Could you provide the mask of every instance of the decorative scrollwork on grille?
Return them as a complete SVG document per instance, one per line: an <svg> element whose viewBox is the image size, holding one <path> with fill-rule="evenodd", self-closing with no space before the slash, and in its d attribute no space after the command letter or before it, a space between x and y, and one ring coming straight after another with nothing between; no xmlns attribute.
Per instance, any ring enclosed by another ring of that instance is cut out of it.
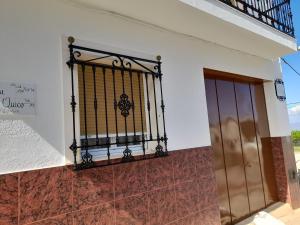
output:
<svg viewBox="0 0 300 225"><path fill-rule="evenodd" d="M134 157L132 155L132 151L126 146L125 150L123 152L123 156L122 161L125 162L129 162L134 160Z"/></svg>
<svg viewBox="0 0 300 225"><path fill-rule="evenodd" d="M164 156L168 155L167 154L167 152L163 150L162 144L161 146L159 143L155 149L156 151L155 152L155 156L159 157Z"/></svg>
<svg viewBox="0 0 300 225"><path fill-rule="evenodd" d="M124 93L120 95L120 101L118 102L118 106L121 112L121 115L125 117L129 116L129 112L132 107L132 103L128 100L129 96Z"/></svg>
<svg viewBox="0 0 300 225"><path fill-rule="evenodd" d="M94 166L93 157L89 152L85 152L82 156L81 168L89 168Z"/></svg>

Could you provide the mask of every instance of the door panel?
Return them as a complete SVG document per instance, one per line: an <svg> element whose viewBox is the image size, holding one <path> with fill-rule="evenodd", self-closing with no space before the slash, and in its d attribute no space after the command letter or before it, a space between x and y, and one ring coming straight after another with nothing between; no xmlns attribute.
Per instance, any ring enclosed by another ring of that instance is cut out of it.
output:
<svg viewBox="0 0 300 225"><path fill-rule="evenodd" d="M241 136L244 160L248 191L249 198L250 210L252 212L256 211L265 207L265 198L263 189L262 174L260 168L260 160L259 156L254 118L253 117L252 102L251 98L250 87L248 83L242 83L234 82L238 115L240 131Z"/></svg>
<svg viewBox="0 0 300 225"><path fill-rule="evenodd" d="M267 114L265 103L264 91L262 83L252 83L244 81L239 82L232 79L216 79L213 77L205 77L205 83L212 147L214 151L215 165L215 172L217 181L218 189L220 210L222 225L233 224L243 218L260 209L264 208L277 200L276 183L275 183L273 163Z"/></svg>
<svg viewBox="0 0 300 225"><path fill-rule="evenodd" d="M261 169L263 178L264 192L267 206L268 205L278 201L277 193L276 184L273 174L274 174L273 157L271 145L270 135L268 123L267 112L265 102L265 98L263 86L262 84L251 84L250 87L253 106L253 110L256 128L256 132L258 145L258 149L260 154Z"/></svg>
<svg viewBox="0 0 300 225"><path fill-rule="evenodd" d="M221 128L225 161L227 171L228 187L231 209L232 221L236 220L240 218L249 214L249 209L247 189L246 179L245 175L243 157L243 152L242 152L240 136L238 120L236 106L234 88L233 82L228 81L216 80L217 97L219 105L219 111Z"/></svg>
<svg viewBox="0 0 300 225"><path fill-rule="evenodd" d="M218 197L222 224L231 224L231 216L229 199L228 192L228 188L226 168L225 164L223 148L222 143L222 136L220 128L220 122L219 118L218 105L216 93L216 81L213 79L206 79L205 81L207 101L208 113L210 116L209 127L210 125L210 133L212 140L212 147L214 151L214 155L215 161L214 165L215 167L215 172L217 183L218 193Z"/></svg>

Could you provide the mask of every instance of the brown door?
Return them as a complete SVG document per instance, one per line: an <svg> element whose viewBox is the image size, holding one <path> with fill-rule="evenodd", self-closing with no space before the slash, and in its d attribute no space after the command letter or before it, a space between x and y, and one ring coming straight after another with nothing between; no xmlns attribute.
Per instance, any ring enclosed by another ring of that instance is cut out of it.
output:
<svg viewBox="0 0 300 225"><path fill-rule="evenodd" d="M276 188L273 174L272 161L272 157L269 139L269 133L265 103L263 87L262 83L253 83L245 81L239 81L232 79L223 79L206 76L205 81L210 129L215 161L215 172L218 186L220 210L222 220L222 224L232 224L276 201Z"/></svg>

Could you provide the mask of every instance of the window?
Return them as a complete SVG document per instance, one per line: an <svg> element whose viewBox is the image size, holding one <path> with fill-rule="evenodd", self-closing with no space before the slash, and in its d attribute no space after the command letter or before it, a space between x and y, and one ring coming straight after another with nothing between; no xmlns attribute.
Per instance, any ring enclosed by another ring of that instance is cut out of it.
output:
<svg viewBox="0 0 300 225"><path fill-rule="evenodd" d="M71 72L72 90L72 100L71 104L73 115L73 142L70 148L74 154L74 162L76 169L88 168L98 165L97 162L105 159L107 164L113 163L115 158L121 158L121 162L126 162L141 159L145 159L151 156L156 157L167 155L167 139L165 127L165 119L164 111L165 107L163 99L161 65L160 56L157 61L144 59L77 46L73 44L73 39L69 38L70 59L68 62ZM76 122L75 115L77 109L79 112L79 120L80 131L76 130ZM77 91L75 85L75 78L78 83L78 96L74 96ZM76 156L79 149L81 157L78 161ZM80 141L76 140L79 131Z"/></svg>

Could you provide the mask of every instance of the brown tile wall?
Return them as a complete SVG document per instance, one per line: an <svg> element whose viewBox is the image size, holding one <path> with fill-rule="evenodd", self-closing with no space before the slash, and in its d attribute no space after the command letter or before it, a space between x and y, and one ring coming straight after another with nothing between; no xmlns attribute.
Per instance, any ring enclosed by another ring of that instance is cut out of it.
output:
<svg viewBox="0 0 300 225"><path fill-rule="evenodd" d="M213 168L212 150L208 147L188 149L173 152L167 157L117 165L91 169L75 172L66 167L51 168L5 175L0 175L0 225L98 225L102 224L109 225L161 225L165 224L180 225L220 225L220 220L217 200L216 183Z"/></svg>
<svg viewBox="0 0 300 225"><path fill-rule="evenodd" d="M280 201L290 203L293 208L300 208L300 188L299 184L297 180L291 179L289 175L289 171L296 171L296 166L294 153L292 144L291 137L272 137L271 139L274 162L275 175L277 187L278 197Z"/></svg>

